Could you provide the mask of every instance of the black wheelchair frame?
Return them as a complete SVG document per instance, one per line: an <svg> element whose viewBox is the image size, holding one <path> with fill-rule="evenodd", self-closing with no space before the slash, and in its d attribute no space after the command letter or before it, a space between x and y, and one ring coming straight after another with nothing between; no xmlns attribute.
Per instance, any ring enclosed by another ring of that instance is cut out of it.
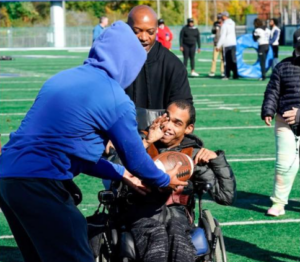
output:
<svg viewBox="0 0 300 262"><path fill-rule="evenodd" d="M88 224L90 244L93 250L95 259L96 262L124 262L135 261L135 248L133 239L130 233L120 220L120 205L124 204L124 201L130 202L130 194L125 195L120 189L120 185L115 187L113 185L110 190L103 190L98 193L98 198L100 203L94 215L88 218L87 217ZM226 250L224 240L220 226L217 220L212 215L210 211L206 209L202 209L202 196L210 189L211 185L209 184L194 184L199 188L198 192L203 192L198 195L198 204L199 212L198 225L194 228L201 227L204 231L208 246L208 250L204 254L200 254L195 257L195 261L200 262L227 262Z"/></svg>

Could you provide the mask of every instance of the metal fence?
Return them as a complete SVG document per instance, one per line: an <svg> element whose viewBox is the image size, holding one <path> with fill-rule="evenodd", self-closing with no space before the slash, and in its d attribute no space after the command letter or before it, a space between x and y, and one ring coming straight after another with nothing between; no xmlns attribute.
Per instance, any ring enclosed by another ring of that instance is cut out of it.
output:
<svg viewBox="0 0 300 262"><path fill-rule="evenodd" d="M53 28L49 27L28 27L24 28L0 28L0 48L46 48L54 46L54 39ZM93 26L88 26L86 27L65 27L65 47L90 47L92 43L92 34ZM213 39L213 35L211 33L211 27L199 26L199 29L201 33L201 43L212 43ZM173 44L173 48L175 49L179 48L179 36L182 26L170 26L171 31L173 32L174 38L172 42ZM238 26L237 29L237 35L244 34L246 30L245 26Z"/></svg>

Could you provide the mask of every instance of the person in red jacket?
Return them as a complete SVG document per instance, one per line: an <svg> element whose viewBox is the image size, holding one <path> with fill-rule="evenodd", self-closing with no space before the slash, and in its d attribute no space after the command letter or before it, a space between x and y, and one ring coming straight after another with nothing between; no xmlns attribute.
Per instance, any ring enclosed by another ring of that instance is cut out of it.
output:
<svg viewBox="0 0 300 262"><path fill-rule="evenodd" d="M171 42L173 38L173 35L171 31L165 24L163 19L159 19L158 22L158 26L157 41L161 43L163 46L170 50L171 48L172 43Z"/></svg>

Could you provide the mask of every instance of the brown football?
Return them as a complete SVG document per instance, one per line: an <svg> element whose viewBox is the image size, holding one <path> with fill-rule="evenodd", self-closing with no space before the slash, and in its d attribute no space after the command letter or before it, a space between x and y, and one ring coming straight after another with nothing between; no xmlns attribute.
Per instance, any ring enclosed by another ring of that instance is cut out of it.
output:
<svg viewBox="0 0 300 262"><path fill-rule="evenodd" d="M177 178L182 181L186 181L187 180L191 177L193 173L194 165L192 159L187 155L183 153L179 152L171 151L166 152L162 153L155 157L153 159L157 167L165 172L167 172L175 167L175 165L179 162L183 163L182 164L182 165L179 169L179 173L177 174Z"/></svg>

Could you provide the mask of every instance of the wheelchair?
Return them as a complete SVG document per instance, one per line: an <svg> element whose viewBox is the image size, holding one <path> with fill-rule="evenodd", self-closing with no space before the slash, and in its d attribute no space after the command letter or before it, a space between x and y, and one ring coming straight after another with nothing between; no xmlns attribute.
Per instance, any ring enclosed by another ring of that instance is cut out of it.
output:
<svg viewBox="0 0 300 262"><path fill-rule="evenodd" d="M100 203L94 215L87 218L90 243L96 262L132 262L136 261L136 254L134 241L130 232L122 222L120 218L122 206L126 203L131 203L131 197L130 193L124 193L120 184L113 182L111 186L110 190L103 190L98 193L98 198ZM200 262L227 262L226 250L224 240L220 226L218 222L212 215L210 211L206 209L202 209L202 196L211 189L211 184L196 184L199 190L198 199L199 217L197 227L196 224L191 232L192 242L196 250L196 254L195 261Z"/></svg>
<svg viewBox="0 0 300 262"><path fill-rule="evenodd" d="M132 262L136 261L136 254L134 240L129 230L120 219L122 215L122 207L133 202L132 195L128 191L124 191L121 183L117 182L112 182L109 189L98 192L98 199L100 203L97 209L93 215L87 218L90 243L96 262ZM202 192L197 195L198 201L199 216L197 226L195 225L191 233L191 238L196 250L196 254L195 261L200 262L227 262L226 252L224 240L220 226L218 222L212 215L210 211L206 209L202 209L202 198L204 194L210 190L211 186L210 184L194 182L198 192ZM152 110L140 108L136 108L138 127L139 130L146 130L157 117L162 115L166 110ZM192 205L191 214L194 222L195 215L194 211L195 207L195 196Z"/></svg>

